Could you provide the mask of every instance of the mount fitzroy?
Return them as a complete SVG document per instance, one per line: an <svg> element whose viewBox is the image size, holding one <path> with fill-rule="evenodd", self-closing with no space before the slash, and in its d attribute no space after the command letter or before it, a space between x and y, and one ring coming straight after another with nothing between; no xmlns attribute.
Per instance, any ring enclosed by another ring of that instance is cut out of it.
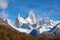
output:
<svg viewBox="0 0 60 40"><path fill-rule="evenodd" d="M18 16L16 20L16 23L15 23L11 20L9 19L3 20L6 21L8 24L9 25L20 32L23 32L29 35L37 37L60 37L60 21L50 20L52 19L46 18L40 18L38 19L36 18L34 13L32 12L34 11L30 11L28 16L26 16L28 17L24 19L21 15L20 17L20 13Z"/></svg>

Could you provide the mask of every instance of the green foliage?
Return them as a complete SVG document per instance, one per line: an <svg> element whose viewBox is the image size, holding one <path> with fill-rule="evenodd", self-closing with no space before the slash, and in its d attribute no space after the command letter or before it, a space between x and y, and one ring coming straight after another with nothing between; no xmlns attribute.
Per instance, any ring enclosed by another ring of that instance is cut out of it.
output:
<svg viewBox="0 0 60 40"><path fill-rule="evenodd" d="M3 32L1 32L0 35L0 40L4 40Z"/></svg>
<svg viewBox="0 0 60 40"><path fill-rule="evenodd" d="M0 29L4 29L3 25L0 25Z"/></svg>
<svg viewBox="0 0 60 40"><path fill-rule="evenodd" d="M15 36L13 34L10 38L10 40L17 40Z"/></svg>

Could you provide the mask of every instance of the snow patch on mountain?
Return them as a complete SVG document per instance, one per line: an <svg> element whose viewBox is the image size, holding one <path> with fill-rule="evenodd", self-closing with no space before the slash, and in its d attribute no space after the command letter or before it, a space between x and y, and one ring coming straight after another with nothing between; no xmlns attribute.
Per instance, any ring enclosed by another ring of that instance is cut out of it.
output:
<svg viewBox="0 0 60 40"><path fill-rule="evenodd" d="M4 20L12 27L16 27L13 21L9 19Z"/></svg>
<svg viewBox="0 0 60 40"><path fill-rule="evenodd" d="M30 11L28 16L25 20L29 23L31 24L35 24L36 22L36 18L34 13L32 12L34 11Z"/></svg>

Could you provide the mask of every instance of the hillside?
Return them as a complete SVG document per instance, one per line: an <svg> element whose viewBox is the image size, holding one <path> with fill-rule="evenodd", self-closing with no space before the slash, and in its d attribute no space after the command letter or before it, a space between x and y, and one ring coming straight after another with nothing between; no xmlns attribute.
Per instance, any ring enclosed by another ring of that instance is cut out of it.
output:
<svg viewBox="0 0 60 40"><path fill-rule="evenodd" d="M0 40L60 40L60 38L38 38L38 39L27 35L24 33L18 32L18 31L7 28L5 27L7 26L1 25L0 26Z"/></svg>
<svg viewBox="0 0 60 40"><path fill-rule="evenodd" d="M12 27L11 29L9 25L7 27L7 25L1 18L0 20L0 40L36 40L36 38L29 36L27 34L19 32L16 30L14 28L14 31Z"/></svg>
<svg viewBox="0 0 60 40"><path fill-rule="evenodd" d="M38 37L38 38L30 36L25 33L22 33L14 29L10 26L4 21L1 19L0 20L0 40L60 40L60 38L42 38Z"/></svg>

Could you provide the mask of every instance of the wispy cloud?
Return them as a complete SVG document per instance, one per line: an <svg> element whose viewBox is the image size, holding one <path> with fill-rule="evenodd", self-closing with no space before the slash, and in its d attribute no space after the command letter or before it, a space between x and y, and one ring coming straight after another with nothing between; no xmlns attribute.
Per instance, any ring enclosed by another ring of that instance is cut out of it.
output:
<svg viewBox="0 0 60 40"><path fill-rule="evenodd" d="M0 17L3 19L7 19L9 16L10 15L6 12L4 11L0 13Z"/></svg>
<svg viewBox="0 0 60 40"><path fill-rule="evenodd" d="M8 3L7 0L0 0L0 8L5 9L8 7Z"/></svg>
<svg viewBox="0 0 60 40"><path fill-rule="evenodd" d="M0 18L5 19L7 19L9 16L7 12L4 10L7 9L8 5L8 4L7 0L0 0L0 7L2 10L0 14Z"/></svg>

